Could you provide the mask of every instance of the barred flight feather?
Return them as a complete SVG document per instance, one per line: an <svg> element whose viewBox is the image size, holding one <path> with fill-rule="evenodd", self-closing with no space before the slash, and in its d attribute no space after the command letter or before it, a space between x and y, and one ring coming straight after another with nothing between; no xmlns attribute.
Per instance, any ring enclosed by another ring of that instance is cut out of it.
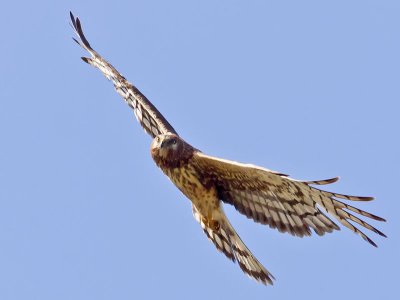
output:
<svg viewBox="0 0 400 300"><path fill-rule="evenodd" d="M104 75L108 79L113 83L116 90L124 99L133 110L138 121L145 131L154 138L156 136L160 134L169 133L177 134L173 127L168 122L150 101L134 86L130 83L109 63L91 47L83 32L79 18L75 18L71 12L70 14L72 27L79 38L79 40L73 38L73 40L90 53L91 57L92 58L82 57L82 60L87 63L100 70Z"/></svg>
<svg viewBox="0 0 400 300"><path fill-rule="evenodd" d="M201 219L199 212L193 204L192 208L194 217L201 225L205 234L218 250L224 254L228 258L234 262L237 262L244 273L245 273L250 277L266 285L272 285L274 277L255 257L243 242L230 223L221 208L219 220L220 219L221 222L219 230L214 230L206 225Z"/></svg>
<svg viewBox="0 0 400 300"><path fill-rule="evenodd" d="M344 210L347 209L366 217L380 221L385 221L384 219L334 199L334 197L354 201L371 201L373 197L352 196L325 191L312 187L311 184L321 185L336 182L338 178L313 181L301 181L292 179L286 176L281 176L277 173L257 166L239 163L206 155L198 151L193 159L193 163L206 181L213 177L217 186L220 200L233 206L241 213L259 223L267 224L272 228L276 228L281 232L287 232L293 235L301 237L311 235L310 227L318 236L341 229L319 209L321 208L336 219L343 225L359 235L375 247L377 245L360 230L348 221L354 222L380 235L385 236L382 232L366 222Z"/></svg>

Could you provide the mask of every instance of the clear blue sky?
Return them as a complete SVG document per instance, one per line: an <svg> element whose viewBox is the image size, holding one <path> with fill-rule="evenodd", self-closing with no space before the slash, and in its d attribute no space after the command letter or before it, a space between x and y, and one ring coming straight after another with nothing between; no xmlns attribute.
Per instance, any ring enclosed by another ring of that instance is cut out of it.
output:
<svg viewBox="0 0 400 300"><path fill-rule="evenodd" d="M107 1L42 1L8 1L2 5L0 60L0 299L58 300L145 299L278 299L363 299L392 298L398 291L400 241L399 234L400 101L400 1ZM320 179L340 175L342 181L328 188L338 192L376 196L376 201L357 206L386 218L389 222L375 225L388 235L388 239L370 234L380 247L375 249L347 229L322 237L296 238L254 223L227 207L228 213L242 238L277 279L273 287L264 287L247 278L240 269L215 250L192 216L190 203L156 167L149 155L150 139L136 122L131 111L99 72L78 59L85 54L72 40L73 33L68 23L70 10L80 17L90 42L153 102L185 139L208 154L267 167L301 179Z"/></svg>

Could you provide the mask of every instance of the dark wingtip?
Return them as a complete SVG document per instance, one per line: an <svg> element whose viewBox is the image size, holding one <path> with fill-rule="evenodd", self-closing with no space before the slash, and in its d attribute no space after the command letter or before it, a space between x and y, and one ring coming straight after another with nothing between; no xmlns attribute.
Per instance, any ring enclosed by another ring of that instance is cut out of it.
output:
<svg viewBox="0 0 400 300"><path fill-rule="evenodd" d="M90 64L89 60L91 59L86 57L81 57L82 60L86 63Z"/></svg>
<svg viewBox="0 0 400 300"><path fill-rule="evenodd" d="M93 50L90 45L83 32L80 20L79 18L74 16L72 12L70 10L70 16L73 28L79 37L82 43L82 44L78 42L78 44L87 48L88 49ZM77 42L75 39L74 40Z"/></svg>
<svg viewBox="0 0 400 300"><path fill-rule="evenodd" d="M370 214L372 219L379 221L386 222L386 219L380 217L372 214Z"/></svg>
<svg viewBox="0 0 400 300"><path fill-rule="evenodd" d="M71 10L70 12L70 17L72 24L72 25L76 31L76 23L75 18Z"/></svg>
<svg viewBox="0 0 400 300"><path fill-rule="evenodd" d="M378 248L377 244L372 240L368 237L366 237L367 242L368 242L373 246L377 248Z"/></svg>
<svg viewBox="0 0 400 300"><path fill-rule="evenodd" d="M326 181L326 184L331 184L336 182L340 180L340 178L341 177L337 176L329 179L324 180Z"/></svg>
<svg viewBox="0 0 400 300"><path fill-rule="evenodd" d="M372 227L372 231L381 236L387 238L387 236L381 231L376 228Z"/></svg>
<svg viewBox="0 0 400 300"><path fill-rule="evenodd" d="M276 280L276 279L270 272L269 275L271 278L271 279ZM272 284L273 284L272 280L271 283Z"/></svg>
<svg viewBox="0 0 400 300"><path fill-rule="evenodd" d="M331 184L336 182L341 178L337 176L337 177L330 178L328 179L319 180L305 181L301 181L309 185L324 185Z"/></svg>
<svg viewBox="0 0 400 300"><path fill-rule="evenodd" d="M387 238L387 235L382 232L378 230L378 232L377 233L381 236Z"/></svg>
<svg viewBox="0 0 400 300"><path fill-rule="evenodd" d="M81 46L81 44L77 39L73 37L72 39L79 45Z"/></svg>
<svg viewBox="0 0 400 300"><path fill-rule="evenodd" d="M371 201L375 199L374 197L364 196L365 197L360 197L359 196L360 200L365 201Z"/></svg>

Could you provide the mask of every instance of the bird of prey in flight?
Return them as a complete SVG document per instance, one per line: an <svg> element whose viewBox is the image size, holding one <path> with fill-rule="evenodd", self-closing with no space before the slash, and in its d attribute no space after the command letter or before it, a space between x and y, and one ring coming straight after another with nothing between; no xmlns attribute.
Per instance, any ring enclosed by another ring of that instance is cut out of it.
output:
<svg viewBox="0 0 400 300"><path fill-rule="evenodd" d="M252 278L266 285L273 283L274 276L261 264L244 243L234 229L223 210L222 203L231 204L241 213L258 223L265 224L282 232L286 232L298 237L311 236L311 229L320 236L341 228L328 217L332 217L374 246L377 246L367 235L354 225L354 223L385 237L383 233L360 218L356 214L379 221L385 221L384 219L350 205L337 199L349 201L371 201L372 197L351 196L327 191L314 187L336 182L338 177L324 180L306 181L293 179L284 174L254 165L240 163L207 155L187 143L148 99L133 85L129 82L107 61L91 47L83 32L80 20L70 13L73 28L78 37L75 41L89 53L91 57L82 57L83 61L99 69L113 84L116 90L133 110L138 121L143 128L153 139L150 149L151 155L156 164L164 173L191 202L194 218L198 221L209 240L232 261L238 263L243 272Z"/></svg>

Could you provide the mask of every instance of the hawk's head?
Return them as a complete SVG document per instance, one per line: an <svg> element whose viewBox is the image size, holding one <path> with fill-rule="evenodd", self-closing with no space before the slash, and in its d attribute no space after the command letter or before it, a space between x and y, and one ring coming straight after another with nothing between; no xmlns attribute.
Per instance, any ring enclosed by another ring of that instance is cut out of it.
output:
<svg viewBox="0 0 400 300"><path fill-rule="evenodd" d="M181 165L181 163L187 162L188 159L192 157L194 148L189 145L185 141L175 134L171 133L161 134L155 137L151 145L151 153L152 157L158 166L163 167L177 167Z"/></svg>

